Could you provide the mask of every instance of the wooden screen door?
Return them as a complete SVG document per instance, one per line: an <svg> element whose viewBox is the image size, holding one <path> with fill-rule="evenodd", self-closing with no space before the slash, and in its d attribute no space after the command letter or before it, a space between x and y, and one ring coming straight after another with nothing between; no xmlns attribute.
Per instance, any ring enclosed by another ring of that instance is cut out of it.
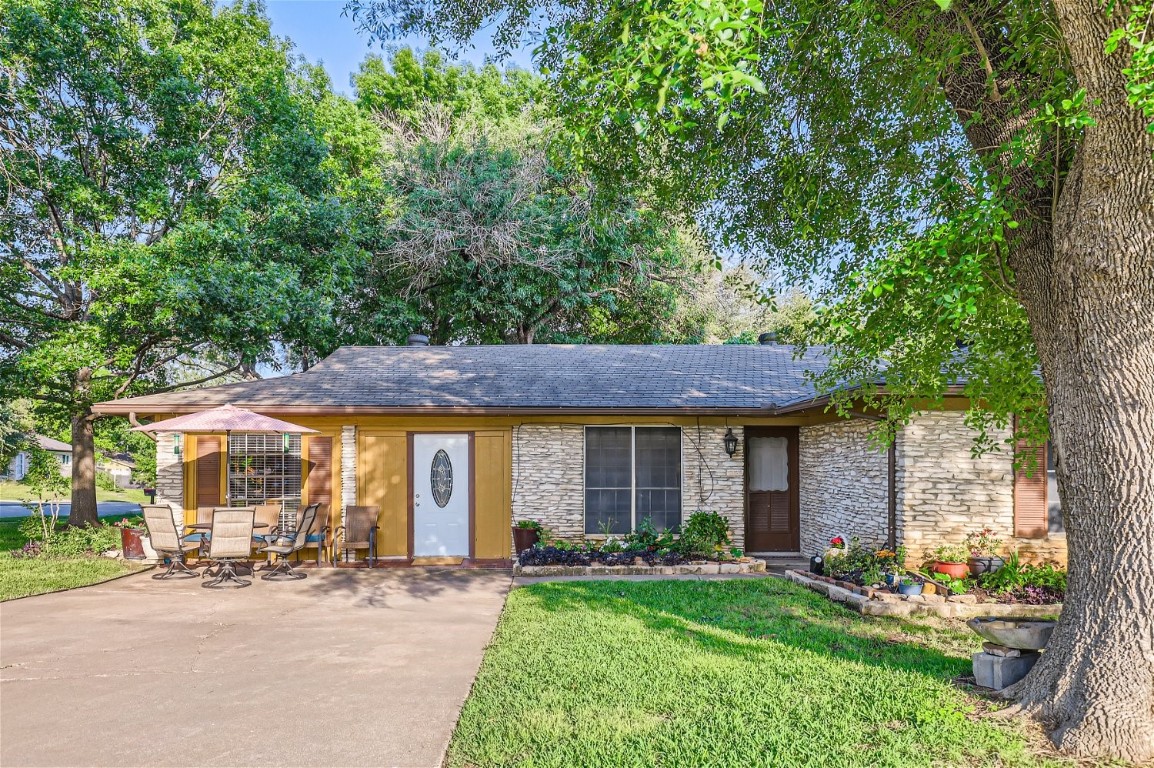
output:
<svg viewBox="0 0 1154 768"><path fill-rule="evenodd" d="M745 433L747 525L746 530L746 549L751 552L799 552L798 431L797 427L747 427Z"/></svg>

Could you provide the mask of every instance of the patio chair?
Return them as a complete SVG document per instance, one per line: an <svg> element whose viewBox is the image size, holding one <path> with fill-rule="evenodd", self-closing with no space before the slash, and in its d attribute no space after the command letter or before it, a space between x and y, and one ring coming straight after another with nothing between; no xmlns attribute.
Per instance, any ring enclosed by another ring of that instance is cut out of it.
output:
<svg viewBox="0 0 1154 768"><path fill-rule="evenodd" d="M267 570L261 579L275 581L304 579L307 575L294 570L289 556L304 548L307 542L308 532L312 527L315 520L319 504L311 504L304 508L303 512L298 519L296 530L290 534L279 537L264 547L262 551L268 554L277 556L276 564Z"/></svg>
<svg viewBox="0 0 1154 768"><path fill-rule="evenodd" d="M274 504L255 505L255 523L264 523L267 527L255 528L252 539L254 550L259 551L284 533L280 524L282 505L278 503ZM261 569L271 567L271 565L265 565Z"/></svg>
<svg viewBox="0 0 1154 768"><path fill-rule="evenodd" d="M346 506L343 523L334 530L333 551L334 567L338 559L337 551L353 552L352 557L355 560L355 549L368 549L368 564L371 569L375 565L376 533L379 527L377 523L380 510L380 506Z"/></svg>
<svg viewBox="0 0 1154 768"><path fill-rule="evenodd" d="M200 541L184 541L177 528L171 507L166 505L142 505L142 512L152 548L169 559L169 566L165 572L153 575L152 579L185 578L200 576L197 572L187 566L184 560L186 553L198 549L200 545Z"/></svg>
<svg viewBox="0 0 1154 768"><path fill-rule="evenodd" d="M250 555L254 525L255 509L250 508L216 508L213 514L213 534L209 541L208 558L217 569L212 580L201 585L207 588L218 588L229 587L238 588L250 586L252 582L240 579L237 573L237 564L246 560Z"/></svg>
<svg viewBox="0 0 1154 768"><path fill-rule="evenodd" d="M331 505L322 503L317 505L317 510L310 530L307 535L305 547L316 546L316 562L319 567L323 562L324 553L329 547L332 530L330 516ZM297 551L296 556L298 564L300 561L300 551Z"/></svg>

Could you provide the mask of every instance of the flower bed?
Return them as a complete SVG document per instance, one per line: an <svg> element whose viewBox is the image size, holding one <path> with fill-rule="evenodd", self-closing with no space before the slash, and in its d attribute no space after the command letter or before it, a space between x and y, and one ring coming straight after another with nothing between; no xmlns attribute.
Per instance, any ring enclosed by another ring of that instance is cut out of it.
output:
<svg viewBox="0 0 1154 768"><path fill-rule="evenodd" d="M519 562L514 568L514 574L518 576L531 577L582 576L625 576L743 574L766 573L766 562L760 559L748 558L732 561L714 561L684 562L672 565L650 564L638 557L632 564L607 565L600 563L588 565L523 565Z"/></svg>
<svg viewBox="0 0 1154 768"><path fill-rule="evenodd" d="M944 617L967 618L978 616L993 616L1009 618L1036 618L1057 616L1062 610L1061 603L1038 605L999 602L984 600L976 594L932 594L902 595L889 590L863 586L829 577L795 570L786 570L785 577L865 615L886 616L906 616L916 614L926 614Z"/></svg>
<svg viewBox="0 0 1154 768"><path fill-rule="evenodd" d="M1064 598L1066 587L1066 572L1051 564L1035 565L1021 564L1014 552L1004 561L990 552L1001 542L989 539L984 530L979 543L976 537L965 546L944 545L926 553L924 566L917 570L906 570L906 553L900 546L897 551L873 550L863 546L855 539L846 547L840 537L833 541L824 563L824 576L853 589L863 589L871 593L886 593L905 599L915 597L970 598L973 602L1048 606L1059 605ZM971 558L982 558L987 564L995 560L999 563L974 577L964 562Z"/></svg>

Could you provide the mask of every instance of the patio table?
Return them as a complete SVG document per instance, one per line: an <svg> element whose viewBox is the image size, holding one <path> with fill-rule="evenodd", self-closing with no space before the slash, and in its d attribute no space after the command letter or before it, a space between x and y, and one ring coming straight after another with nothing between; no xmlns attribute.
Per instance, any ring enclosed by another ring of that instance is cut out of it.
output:
<svg viewBox="0 0 1154 768"><path fill-rule="evenodd" d="M186 527L193 530L206 531L212 532L212 522L206 522L204 523L197 523L187 524ZM270 527L268 523L257 522L253 524L254 529ZM244 566L247 568L251 571L251 566Z"/></svg>

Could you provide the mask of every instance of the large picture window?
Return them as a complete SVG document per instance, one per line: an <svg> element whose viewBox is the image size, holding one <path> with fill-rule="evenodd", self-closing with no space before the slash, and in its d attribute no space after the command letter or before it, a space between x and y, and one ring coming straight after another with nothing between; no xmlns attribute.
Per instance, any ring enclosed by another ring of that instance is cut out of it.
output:
<svg viewBox="0 0 1154 768"><path fill-rule="evenodd" d="M649 518L659 531L680 525L681 518L681 429L676 427L587 427L585 433L585 534L613 533L623 534L634 530L638 522Z"/></svg>
<svg viewBox="0 0 1154 768"><path fill-rule="evenodd" d="M301 435L282 436L278 434L236 433L229 435L227 452L228 468L228 500L231 507L242 507L281 502L285 510L295 510L300 503L302 483Z"/></svg>

